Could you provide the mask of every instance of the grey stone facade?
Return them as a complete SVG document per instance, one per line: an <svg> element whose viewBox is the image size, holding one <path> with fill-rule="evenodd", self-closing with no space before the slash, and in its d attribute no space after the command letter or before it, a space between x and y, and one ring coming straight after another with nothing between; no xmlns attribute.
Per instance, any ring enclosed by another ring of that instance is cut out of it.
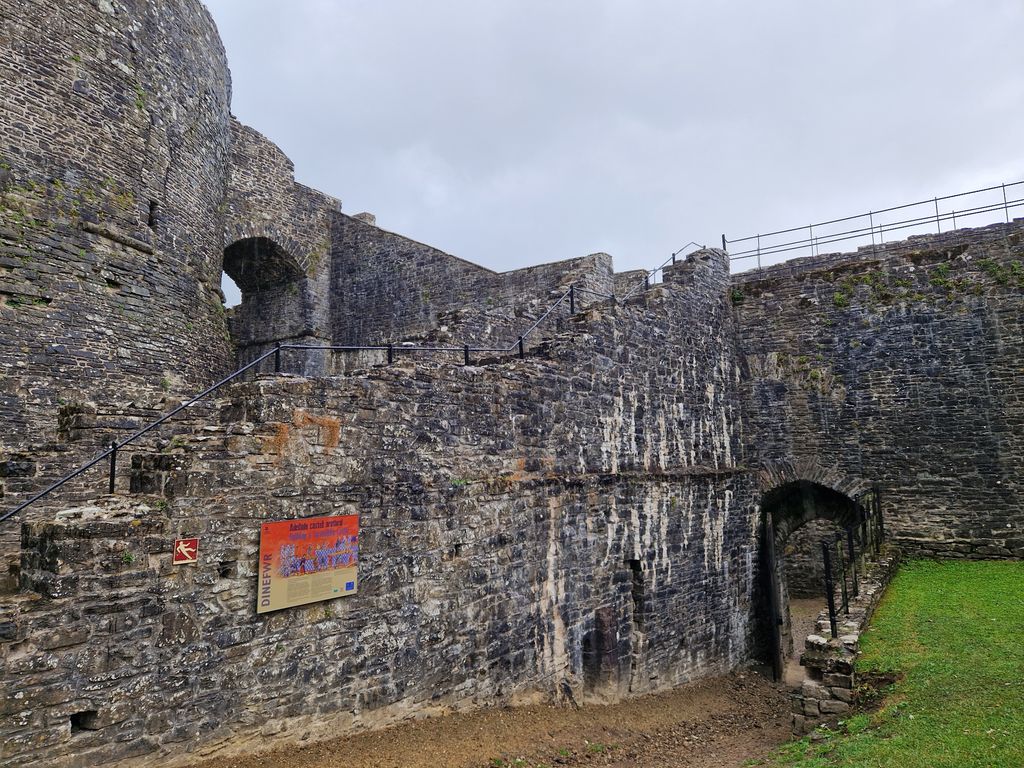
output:
<svg viewBox="0 0 1024 768"><path fill-rule="evenodd" d="M592 306L526 359L497 358L476 366L401 363L334 378L271 377L233 387L215 406L189 417L162 450L137 456L129 482L138 500L102 499L92 508L63 510L54 521L25 525L20 592L3 607L5 688L20 693L5 704L5 758L17 765L86 765L132 759L140 764L185 762L187 753L240 748L268 739L298 740L330 723L345 729L379 726L409 713L556 697L568 686L579 700L625 696L732 669L749 658L755 631L757 520L753 476L739 464L738 385L725 259L718 252L703 252L668 274L666 284L627 303ZM361 516L360 592L357 597L266 615L255 614L257 534L262 520L353 512ZM195 567L170 566L170 542L177 535L199 535L203 562Z"/></svg>
<svg viewBox="0 0 1024 768"><path fill-rule="evenodd" d="M1011 223L916 238L878 248L798 260L734 277L734 298L748 392L744 399L751 456L771 484L792 469L803 475L820 474L830 487L845 490L863 482L879 481L886 497L889 531L907 552L945 556L1018 557L1024 554L1021 503L1024 473L1024 326L1024 248L1021 219Z"/></svg>
<svg viewBox="0 0 1024 768"><path fill-rule="evenodd" d="M820 597L824 595L824 566L821 548L821 542L824 538L831 542L843 531L838 525L826 519L815 519L796 530L787 540L779 554L784 566L784 579L790 598L805 598Z"/></svg>
<svg viewBox="0 0 1024 768"><path fill-rule="evenodd" d="M0 77L8 90L0 107L0 492L4 510L277 342L349 344L418 342L508 347L573 283L581 289L575 313L560 305L528 340L526 357L481 352L468 364L441 356L400 356L389 366L381 353L283 355L283 373L236 383L124 452L114 496L102 495L97 474L86 475L0 530L0 546L11 571L0 583L0 766L180 765L199 755L385 724L404 716L573 694L579 701L619 698L764 660L769 632L761 531L770 514L780 552L816 517L844 522L858 493L877 480L892 533L910 554L1020 557L1022 542L1022 222L914 239L874 252L817 257L730 278L725 253L706 249L667 269L664 281L620 302L643 274L613 272L610 256L600 254L499 274L343 213L337 200L295 182L292 164L271 142L229 116L230 76L212 22L198 0L47 3L1 0ZM262 521L351 513L361 515L360 593L353 597L257 616L257 540ZM200 536L200 562L172 567L172 540ZM243 304L225 313L218 288L222 268L243 288Z"/></svg>

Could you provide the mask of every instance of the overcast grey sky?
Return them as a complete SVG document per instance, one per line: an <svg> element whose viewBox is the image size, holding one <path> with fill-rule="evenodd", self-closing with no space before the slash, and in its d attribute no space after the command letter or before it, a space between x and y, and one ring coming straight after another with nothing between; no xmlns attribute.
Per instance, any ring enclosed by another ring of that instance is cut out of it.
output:
<svg viewBox="0 0 1024 768"><path fill-rule="evenodd" d="M339 197L346 212L372 211L379 225L498 270L604 251L612 254L618 270L653 265L690 240L718 245L722 232L737 237L1024 178L1024 0L859 0L855 2L722 2L669 0L206 0L226 45L233 76L233 112L277 143L295 161L297 180Z"/></svg>

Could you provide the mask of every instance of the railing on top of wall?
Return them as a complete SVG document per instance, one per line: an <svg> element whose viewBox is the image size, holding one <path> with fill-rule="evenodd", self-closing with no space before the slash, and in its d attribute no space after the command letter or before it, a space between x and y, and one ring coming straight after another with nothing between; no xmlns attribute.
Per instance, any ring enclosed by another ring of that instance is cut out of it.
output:
<svg viewBox="0 0 1024 768"><path fill-rule="evenodd" d="M1010 210L1024 205L1024 180L891 207L817 223L733 239L722 236L722 249L728 251L730 245L742 244L743 249L729 255L730 262L756 260L756 268L762 269L762 258L807 249L811 256L818 254L822 245L858 240L873 247L884 245L886 233L899 232L901 239L916 232L942 232L943 222L951 222L953 230L957 228L958 222L973 217L1002 212L1006 222L1010 222ZM907 216L912 209L917 209L912 215L893 221L885 221L898 211L900 217ZM962 200L967 206L956 210L952 202Z"/></svg>
<svg viewBox="0 0 1024 768"><path fill-rule="evenodd" d="M112 441L109 447L87 462L0 516L0 524L13 517L99 464L108 461L108 492L112 494L115 488L118 452L208 397L230 383L238 380L251 371L258 371L260 364L273 356L275 373L282 372L282 351L293 350L306 354L312 352L386 352L388 365L393 363L396 355L413 353L442 354L459 354L465 365L471 365L472 355L482 353L515 354L520 358L525 357L527 340L558 307L568 303L569 315L576 314L577 294L583 294L613 301L625 301L643 287L650 287L652 281L680 256L690 249L699 249L705 246L691 241L676 251L664 262L650 270L645 271L643 279L621 297L597 292L573 283L509 346L472 346L467 343L460 346L426 346L407 344L396 344L356 346L280 344L269 350L159 418L126 438Z"/></svg>
<svg viewBox="0 0 1024 768"><path fill-rule="evenodd" d="M837 615L840 610L849 615L851 600L859 596L859 577L864 571L866 560L873 554L877 555L880 551L884 536L884 525L879 486L875 484L854 499L858 512L856 520L830 539L822 539L821 545L824 568L824 586L829 616L831 637L836 638L838 634ZM837 579L839 583L839 604L836 603L837 592L836 585Z"/></svg>

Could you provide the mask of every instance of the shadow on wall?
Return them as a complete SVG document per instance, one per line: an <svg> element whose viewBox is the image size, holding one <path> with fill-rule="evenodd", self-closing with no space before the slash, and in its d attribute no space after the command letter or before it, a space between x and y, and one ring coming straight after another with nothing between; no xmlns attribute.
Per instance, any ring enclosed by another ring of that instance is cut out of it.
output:
<svg viewBox="0 0 1024 768"><path fill-rule="evenodd" d="M830 519L819 518L810 521L791 533L779 555L782 562L783 580L789 598L802 599L816 598L824 602L825 589L824 584L825 569L821 548L821 540L834 541L837 535L842 535L842 527Z"/></svg>

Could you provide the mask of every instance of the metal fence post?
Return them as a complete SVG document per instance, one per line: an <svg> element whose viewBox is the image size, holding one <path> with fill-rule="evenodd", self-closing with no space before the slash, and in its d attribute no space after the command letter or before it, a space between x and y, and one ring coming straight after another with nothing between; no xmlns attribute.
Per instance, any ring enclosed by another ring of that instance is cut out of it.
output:
<svg viewBox="0 0 1024 768"><path fill-rule="evenodd" d="M470 364L470 348L468 344L464 344L464 364L468 367Z"/></svg>
<svg viewBox="0 0 1024 768"><path fill-rule="evenodd" d="M518 336L518 354L520 358L524 358L525 356L524 340L522 336Z"/></svg>
<svg viewBox="0 0 1024 768"><path fill-rule="evenodd" d="M822 540L821 544L824 563L825 579L825 588L830 622L831 636L835 639L838 635L837 628L835 602L834 595L834 584L832 574L832 565L828 540Z"/></svg>
<svg viewBox="0 0 1024 768"><path fill-rule="evenodd" d="M855 599L859 594L858 577L858 572L854 539L854 525L846 529L847 535L848 555L852 571L852 594Z"/></svg>
<svg viewBox="0 0 1024 768"><path fill-rule="evenodd" d="M118 445L116 440L112 440L110 445L111 451L110 455L109 474L109 494L113 494L115 489L116 463Z"/></svg>
<svg viewBox="0 0 1024 768"><path fill-rule="evenodd" d="M844 555L841 540L841 536L835 540L834 544L836 547L839 560L839 567L841 578L841 593L842 607L847 616L849 613L849 595L847 585L847 566Z"/></svg>
<svg viewBox="0 0 1024 768"><path fill-rule="evenodd" d="M281 343L277 342L275 347L274 360L274 369L275 373L281 373Z"/></svg>
<svg viewBox="0 0 1024 768"><path fill-rule="evenodd" d="M873 550L873 538L871 534L873 526L871 519L872 515L871 511L862 508L861 527L861 532L862 558L865 557L868 550Z"/></svg>
<svg viewBox="0 0 1024 768"><path fill-rule="evenodd" d="M570 310L570 314L574 315L576 311L575 298L575 288L574 284L570 286L569 292Z"/></svg>
<svg viewBox="0 0 1024 768"><path fill-rule="evenodd" d="M1004 204L1004 214L1006 219L1006 223L1010 223L1010 218L1008 213L1008 209L1007 198L1005 188L1005 183L1001 185L1002 189L1002 193Z"/></svg>
<svg viewBox="0 0 1024 768"><path fill-rule="evenodd" d="M726 235L723 233L721 237L722 241L722 250L727 252L727 242Z"/></svg>
<svg viewBox="0 0 1024 768"><path fill-rule="evenodd" d="M394 344L389 343L387 347L387 360L388 366L392 364L394 360Z"/></svg>
<svg viewBox="0 0 1024 768"><path fill-rule="evenodd" d="M937 198L938 197L934 198L934 202L936 218L938 233L942 233L941 226L941 222L939 214L939 210L937 202Z"/></svg>

